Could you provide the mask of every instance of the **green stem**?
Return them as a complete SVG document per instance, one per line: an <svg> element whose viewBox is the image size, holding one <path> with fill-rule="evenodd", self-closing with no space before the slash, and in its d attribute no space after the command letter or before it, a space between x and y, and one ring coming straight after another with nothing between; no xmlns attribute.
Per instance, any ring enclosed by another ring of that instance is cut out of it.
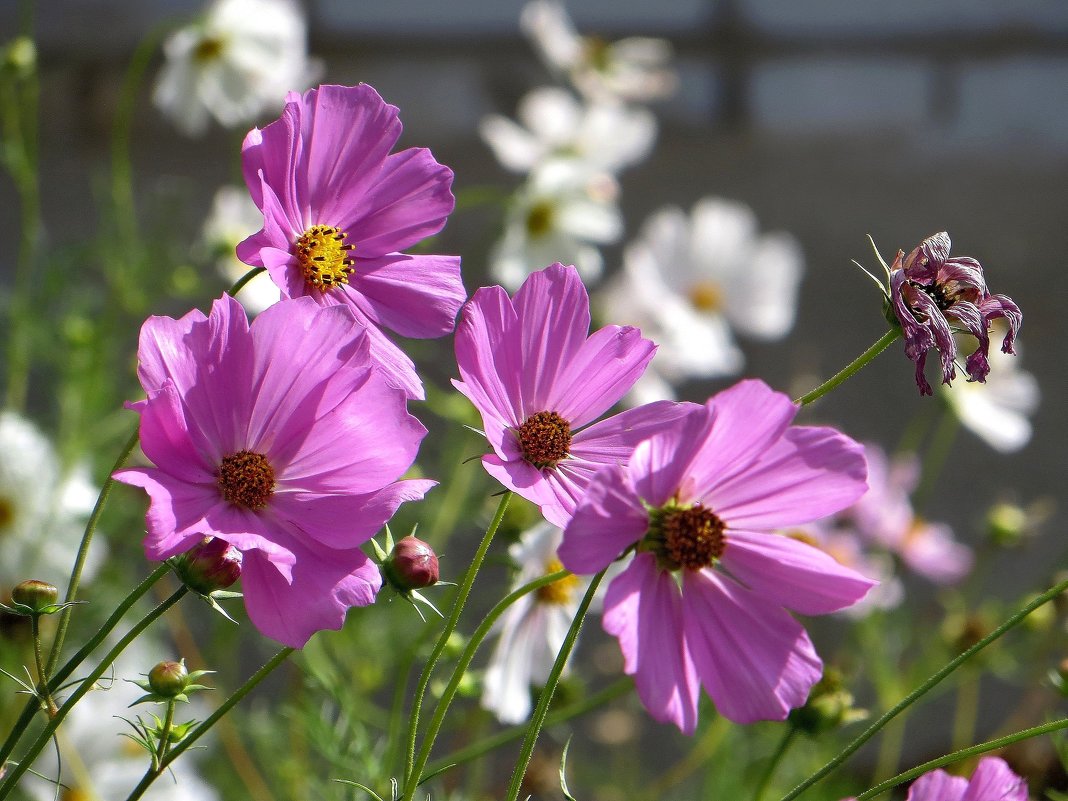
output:
<svg viewBox="0 0 1068 801"><path fill-rule="evenodd" d="M546 718L547 712L561 675L576 641L583 622L590 605L607 569L607 567L593 577L580 604L543 688L528 726L511 779L507 795L505 801L517 801L524 777L538 736Z"/></svg>
<svg viewBox="0 0 1068 801"><path fill-rule="evenodd" d="M56 692L63 682L105 638L114 628L133 604L143 596L170 569L163 563L131 593L117 608L96 634L59 670L52 675L49 682L49 692ZM36 699L30 698L18 720L0 749L0 765L4 765L39 708Z"/></svg>
<svg viewBox="0 0 1068 801"><path fill-rule="evenodd" d="M856 801L867 801L898 785L920 776L932 770L975 756L1005 747L1022 740L1054 732L1068 727L1068 718L1064 718L957 751L930 761L904 772L885 781L856 797Z"/></svg>
<svg viewBox="0 0 1068 801"><path fill-rule="evenodd" d="M1064 580L1038 596L981 640L952 660L883 715L823 767L784 796L780 801L791 801L834 770L853 753L900 713L925 694L966 661L1024 620L1030 613L1059 595L1068 589L1068 580Z"/></svg>
<svg viewBox="0 0 1068 801"><path fill-rule="evenodd" d="M797 399L795 403L804 406L822 397L851 377L870 362L902 335L900 328L893 328L888 331L877 341L847 366L816 388Z"/></svg>
<svg viewBox="0 0 1068 801"><path fill-rule="evenodd" d="M128 796L126 801L135 801L140 798L156 778L164 772L172 762L199 739L267 676L288 658L296 650L291 647L284 647L278 652L207 718L162 757L158 770L150 770Z"/></svg>
<svg viewBox="0 0 1068 801"><path fill-rule="evenodd" d="M123 465L139 442L139 429L131 435L104 482L86 526L71 575L64 602L69 603L75 600L82 572L93 536L114 483L113 473ZM54 671L60 657L65 636L68 628L73 607L69 606L62 611L55 638L52 645L47 665L48 672Z"/></svg>
<svg viewBox="0 0 1068 801"><path fill-rule="evenodd" d="M934 490L938 478L949 459L950 454L960 428L959 419L946 403L922 462L922 473L918 487L912 494L912 504L916 515L921 515Z"/></svg>
<svg viewBox="0 0 1068 801"><path fill-rule="evenodd" d="M410 787L406 787L404 798L408 801L412 798L422 778L423 771L450 704L476 651L500 615L518 599L536 590L572 575L568 570L561 570L538 578L514 590L497 603L484 618L468 641L458 660L448 684L442 694L424 736L422 746L412 769Z"/></svg>
<svg viewBox="0 0 1068 801"><path fill-rule="evenodd" d="M774 773L793 741L797 729L791 722L787 727L771 759L755 789L752 797L752 801L760 801Z"/></svg>
<svg viewBox="0 0 1068 801"><path fill-rule="evenodd" d="M172 699L167 703L167 709L164 721L160 731L159 740L157 751L153 756L153 764L151 769L158 769L167 753L170 734L173 723L174 713L176 701Z"/></svg>
<svg viewBox="0 0 1068 801"><path fill-rule="evenodd" d="M493 518L460 585L451 613L420 676L412 706L408 733L404 782L406 797L410 799L416 785L412 780L412 775L416 751L416 741L422 702L433 670L449 638L456 627L476 576L480 568L490 544L500 525L512 495L511 491L506 491L503 495Z"/></svg>
<svg viewBox="0 0 1068 801"><path fill-rule="evenodd" d="M94 687L96 682L122 652L140 633L178 601L189 591L183 586L155 608L133 627L105 656L95 670L86 677L50 720L26 753L18 762L0 786L0 800L8 797L20 778L30 767L41 751L45 748L60 724L82 697Z"/></svg>
<svg viewBox="0 0 1068 801"><path fill-rule="evenodd" d="M980 676L974 671L969 671L969 675L964 676L958 685L955 711L953 724L952 745L953 749L960 749L973 739L978 718L980 699Z"/></svg>
<svg viewBox="0 0 1068 801"><path fill-rule="evenodd" d="M226 293L232 296L236 296L249 282L260 274L267 271L264 267L256 267L251 269L235 282L231 288Z"/></svg>
<svg viewBox="0 0 1068 801"><path fill-rule="evenodd" d="M426 769L427 774L436 774L449 767L460 765L484 755L503 745L522 738L526 731L526 724L522 724L490 736L455 751L429 764ZM583 700L551 714L546 718L545 725L552 726L584 714L612 700L625 694L633 689L633 680L628 676L624 676L609 686Z"/></svg>
<svg viewBox="0 0 1068 801"><path fill-rule="evenodd" d="M31 618L31 628L35 663L38 677L37 688L39 698L44 704L49 716L54 716L57 711L57 707L49 689L48 677L42 656L40 629L40 615L34 614Z"/></svg>

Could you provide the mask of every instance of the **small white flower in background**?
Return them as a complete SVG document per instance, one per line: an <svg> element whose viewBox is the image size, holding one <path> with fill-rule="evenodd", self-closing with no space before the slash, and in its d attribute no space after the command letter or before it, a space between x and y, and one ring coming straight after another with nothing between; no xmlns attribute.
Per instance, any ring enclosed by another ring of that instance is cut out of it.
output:
<svg viewBox="0 0 1068 801"><path fill-rule="evenodd" d="M543 684L547 679L588 582L575 576L570 576L526 595L508 608L494 626L499 638L486 670L481 704L504 724L517 724L527 719L531 710L530 685ZM563 569L555 553L563 536L560 529L543 522L523 533L519 541L509 548L510 555L520 568L511 589Z"/></svg>
<svg viewBox="0 0 1068 801"><path fill-rule="evenodd" d="M551 162L535 169L514 196L505 221L504 233L489 255L491 273L505 288L516 290L530 273L555 262L574 265L585 281L595 280L603 270L603 258L597 246L618 241L623 231L623 219L617 204L618 186L613 177L605 173L595 173L570 163Z"/></svg>
<svg viewBox="0 0 1068 801"><path fill-rule="evenodd" d="M61 588L65 587L75 560L87 518L96 500L97 490L90 484L87 468L81 467L64 476L52 445L33 423L11 412L2 412L0 416L0 509L0 595L6 594L18 582L28 579L44 580ZM83 570L83 578L91 578L103 558L103 543L92 550Z"/></svg>
<svg viewBox="0 0 1068 801"><path fill-rule="evenodd" d="M214 260L219 274L231 285L252 269L237 258L235 250L237 244L263 227L263 216L244 187L224 186L216 192L210 214L203 227L202 236L205 247ZM250 314L255 315L280 300L280 292L267 273L263 272L250 281L236 296Z"/></svg>
<svg viewBox="0 0 1068 801"><path fill-rule="evenodd" d="M228 128L253 121L263 110L281 108L287 91L304 89L315 80L320 68L308 59L306 47L306 23L299 5L291 0L215 0L199 21L174 33L164 43L165 63L157 81L153 96L154 104L186 135L200 135L207 130L210 114L222 126Z"/></svg>
<svg viewBox="0 0 1068 801"><path fill-rule="evenodd" d="M1022 449L1031 440L1032 428L1029 418L1038 407L1041 393L1037 381L1033 375L1019 367L1019 357L1002 353L999 348L991 348L988 358L990 370L985 383L957 381L951 386L942 386L941 391L949 406L962 424L998 452L1007 453ZM1004 336L1004 327L994 323L995 332L991 336L995 342Z"/></svg>
<svg viewBox="0 0 1068 801"><path fill-rule="evenodd" d="M673 53L670 43L661 38L631 37L610 43L595 37L579 35L563 4L554 0L534 0L524 7L520 20L521 29L532 41L543 60L552 70L567 74L577 89L588 97L642 102L670 96L677 89L678 77L670 65Z"/></svg>
<svg viewBox="0 0 1068 801"><path fill-rule="evenodd" d="M745 361L734 341L732 330L758 340L772 340L783 337L793 325L803 258L796 239L783 232L760 234L754 213L743 204L707 197L696 204L691 215L671 206L649 217L638 239L626 247L623 272L601 297L609 320L637 325L660 346L645 380L628 402L673 397L671 385L691 378L711 378L737 374Z"/></svg>
<svg viewBox="0 0 1068 801"><path fill-rule="evenodd" d="M584 105L564 88L544 87L531 91L521 100L517 111L518 123L500 115L489 115L480 122L480 134L503 166L509 170L525 173L552 159L578 162L591 170L615 174L624 168L644 160L650 153L656 137L657 127L655 117L647 110L614 103L592 101Z"/></svg>

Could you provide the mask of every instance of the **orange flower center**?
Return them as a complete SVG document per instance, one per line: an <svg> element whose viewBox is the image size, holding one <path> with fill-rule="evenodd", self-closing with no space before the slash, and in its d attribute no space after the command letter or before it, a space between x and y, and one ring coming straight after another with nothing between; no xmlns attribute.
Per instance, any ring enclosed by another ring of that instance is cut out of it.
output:
<svg viewBox="0 0 1068 801"><path fill-rule="evenodd" d="M274 470L264 455L243 450L223 458L218 471L217 484L224 498L233 505L243 508L254 510L263 509L274 492L275 480Z"/></svg>
<svg viewBox="0 0 1068 801"><path fill-rule="evenodd" d="M572 437L569 422L554 411L543 411L531 415L517 430L517 436L524 459L539 469L553 468L560 461L568 456Z"/></svg>

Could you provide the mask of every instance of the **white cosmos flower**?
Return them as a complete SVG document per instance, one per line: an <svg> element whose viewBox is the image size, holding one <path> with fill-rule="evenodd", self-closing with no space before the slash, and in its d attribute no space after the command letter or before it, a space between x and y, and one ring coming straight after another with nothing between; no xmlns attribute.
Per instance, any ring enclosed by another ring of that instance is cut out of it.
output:
<svg viewBox="0 0 1068 801"><path fill-rule="evenodd" d="M1007 453L1022 449L1031 440L1032 428L1029 418L1038 407L1041 393L1035 376L1019 367L1019 345L1017 355L1003 354L997 346L990 349L989 358L990 370L985 383L957 381L953 386L941 386L943 396L962 424L997 451ZM992 341L999 341L1004 330L992 334Z"/></svg>
<svg viewBox="0 0 1068 801"><path fill-rule="evenodd" d="M595 172L600 171L615 174L624 168L642 161L652 149L657 129L655 117L648 110L602 101L592 101L582 104L567 90L555 87L543 87L531 91L521 100L517 111L518 123L500 115L488 115L480 124L480 134L506 169L526 173L550 159L575 161Z"/></svg>
<svg viewBox="0 0 1068 801"><path fill-rule="evenodd" d="M248 272L250 267L237 258L235 250L238 243L262 228L263 216L244 187L225 186L216 191L210 214L203 227L202 238L204 245L213 258L219 274L231 285ZM255 315L280 300L280 291L267 273L261 272L240 290L236 297L250 314Z"/></svg>
<svg viewBox="0 0 1068 801"><path fill-rule="evenodd" d="M782 337L792 328L803 261L799 245L793 237L783 232L760 234L754 213L743 204L707 197L696 204L690 217L674 206L659 211L647 221L638 240L626 247L623 272L601 297L610 320L638 325L645 335L659 344L658 352L632 400L672 397L670 385L691 378L709 378L737 374L745 362L731 331L756 339L771 340Z"/></svg>
<svg viewBox="0 0 1068 801"><path fill-rule="evenodd" d="M0 556L0 594L5 594L18 582L28 579L41 579L62 588L68 579L75 560L86 520L96 500L97 492L90 482L87 468L81 467L64 476L51 443L31 422L11 412L2 412L0 416ZM83 578L91 578L102 559L104 545L99 541L91 551L83 571Z"/></svg>
<svg viewBox="0 0 1068 801"><path fill-rule="evenodd" d="M553 70L567 74L580 92L589 97L630 101L646 101L669 96L675 91L679 79L669 65L673 54L670 43L663 39L646 37L632 37L609 43L598 38L579 35L562 2L555 0L533 0L524 7L520 19L521 29L532 41L544 62Z"/></svg>
<svg viewBox="0 0 1068 801"><path fill-rule="evenodd" d="M515 195L505 221L504 233L489 255L491 273L505 288L516 290L531 272L555 262L574 265L585 281L596 279L603 269L603 260L597 245L614 243L622 236L623 222L617 203L618 187L614 179L606 173L595 173L574 164L556 161L537 167Z"/></svg>
<svg viewBox="0 0 1068 801"><path fill-rule="evenodd" d="M155 104L185 135L200 135L208 128L209 116L228 129L251 121L265 109L280 107L287 91L307 88L320 70L307 58L305 21L299 5L291 0L215 0L199 21L174 33L164 44L165 63L152 96Z"/></svg>
<svg viewBox="0 0 1068 801"><path fill-rule="evenodd" d="M494 626L499 638L485 673L482 706L492 712L503 724L517 724L527 719L531 710L530 687L545 683L561 647L588 581L571 576L525 595L508 608ZM512 589L562 569L556 553L562 538L562 530L543 522L523 533L519 541L510 547L509 553L519 567Z"/></svg>

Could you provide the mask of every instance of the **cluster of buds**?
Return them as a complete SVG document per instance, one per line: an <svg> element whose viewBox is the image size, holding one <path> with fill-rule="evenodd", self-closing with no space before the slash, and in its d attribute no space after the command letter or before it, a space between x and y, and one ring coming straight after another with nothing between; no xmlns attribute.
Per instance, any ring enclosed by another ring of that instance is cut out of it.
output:
<svg viewBox="0 0 1068 801"><path fill-rule="evenodd" d="M378 558L384 586L388 586L404 599L412 603L422 618L422 614L415 602L423 603L441 617L440 611L418 591L440 583L440 575L438 557L428 543L409 534L395 543L387 525L385 532L385 543L384 547L375 540L371 541Z"/></svg>

